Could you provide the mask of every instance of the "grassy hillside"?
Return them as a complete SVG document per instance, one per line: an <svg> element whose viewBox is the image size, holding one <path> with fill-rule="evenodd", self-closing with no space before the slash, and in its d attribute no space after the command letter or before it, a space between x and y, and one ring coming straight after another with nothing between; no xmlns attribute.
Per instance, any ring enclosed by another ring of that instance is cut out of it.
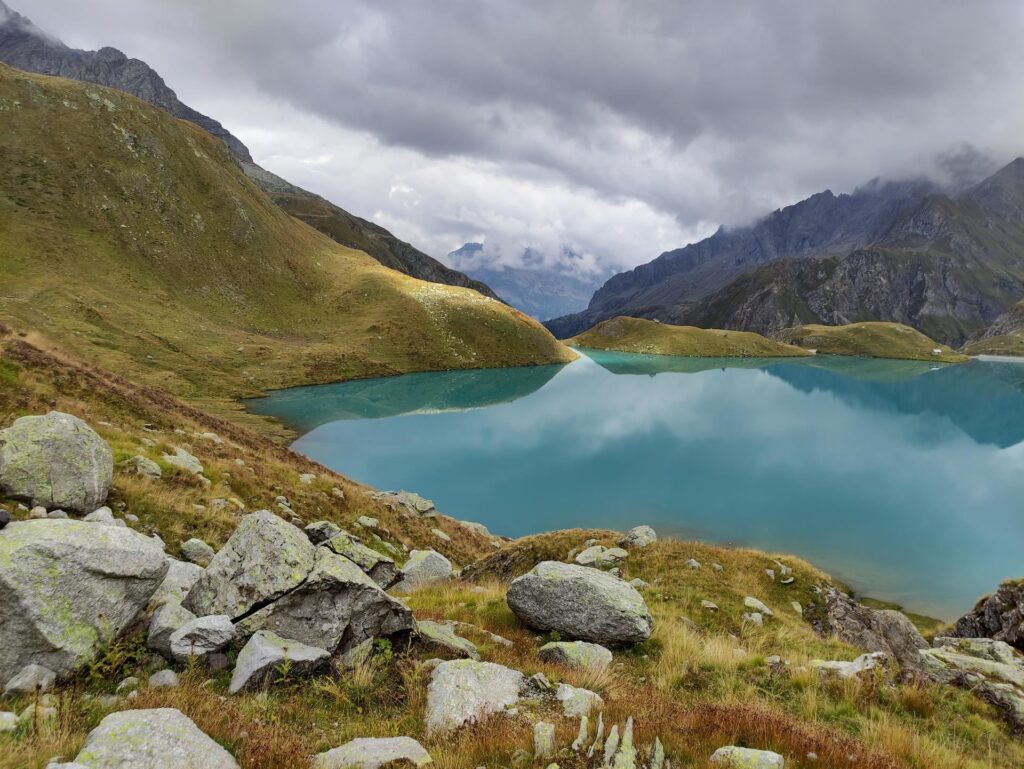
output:
<svg viewBox="0 0 1024 769"><path fill-rule="evenodd" d="M589 330L569 340L572 345L584 348L659 355L697 357L795 357L808 355L806 351L792 345L779 343L752 332L730 331L670 325L631 317L620 316L600 323Z"/></svg>
<svg viewBox="0 0 1024 769"><path fill-rule="evenodd" d="M106 368L205 403L282 386L432 369L472 368L564 362L572 356L535 321L475 291L423 282L385 268L362 252L345 248L284 213L240 171L222 144L198 128L123 93L88 84L22 73L0 64L0 112L5 140L0 145L0 277L3 288L0 318L19 330L31 331Z"/></svg>
<svg viewBox="0 0 1024 769"><path fill-rule="evenodd" d="M999 317L985 333L982 337L964 346L963 352L972 355L998 355L1024 357L1024 300L1011 307Z"/></svg>
<svg viewBox="0 0 1024 769"><path fill-rule="evenodd" d="M947 346L936 342L913 328L901 324L884 322L863 322L837 326L807 324L783 330L777 336L781 341L824 354L958 363L968 360L967 356L956 352Z"/></svg>

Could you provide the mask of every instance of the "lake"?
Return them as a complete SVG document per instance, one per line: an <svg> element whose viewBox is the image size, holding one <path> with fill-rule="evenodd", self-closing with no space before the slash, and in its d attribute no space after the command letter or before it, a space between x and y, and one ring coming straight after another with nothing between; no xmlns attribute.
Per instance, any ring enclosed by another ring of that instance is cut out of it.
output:
<svg viewBox="0 0 1024 769"><path fill-rule="evenodd" d="M953 619L1006 578L1024 575L1024 364L976 361L960 366L820 356L808 359L701 359L590 352L567 366L428 373L280 391L248 403L252 411L277 417L302 434L292 448L336 471L382 489L410 489L434 500L439 510L451 516L483 523L496 533L514 536L567 527L606 527L621 530L646 522L662 533L800 555L864 593L940 618Z"/></svg>

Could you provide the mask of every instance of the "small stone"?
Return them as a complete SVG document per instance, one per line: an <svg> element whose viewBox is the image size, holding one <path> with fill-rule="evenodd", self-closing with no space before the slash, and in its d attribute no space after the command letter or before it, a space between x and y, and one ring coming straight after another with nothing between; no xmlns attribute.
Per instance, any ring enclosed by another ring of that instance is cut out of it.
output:
<svg viewBox="0 0 1024 769"><path fill-rule="evenodd" d="M555 739L555 727L553 723L541 721L534 725L534 759L549 760L554 758L556 750Z"/></svg>
<svg viewBox="0 0 1024 769"><path fill-rule="evenodd" d="M233 641L237 632L228 615L211 615L198 618L187 623L170 635L170 650L173 657L181 663L192 657L202 658L211 653L220 651Z"/></svg>
<svg viewBox="0 0 1024 769"><path fill-rule="evenodd" d="M172 455L164 453L162 457L167 464L198 476L204 472L204 468L201 462L193 455L181 447L174 447L176 452Z"/></svg>
<svg viewBox="0 0 1024 769"><path fill-rule="evenodd" d="M801 616L803 615L803 608L800 602L796 601L791 602L791 607L793 608L794 612Z"/></svg>
<svg viewBox="0 0 1024 769"><path fill-rule="evenodd" d="M171 645L171 636L179 629L197 618L193 613L181 606L180 602L173 600L169 600L159 607L154 613L150 623L147 639L147 648L160 654L167 658L172 658Z"/></svg>
<svg viewBox="0 0 1024 769"><path fill-rule="evenodd" d="M210 545L196 537L188 540L181 545L181 549L182 555L186 560L205 568L213 559L216 553Z"/></svg>
<svg viewBox="0 0 1024 769"><path fill-rule="evenodd" d="M701 564L695 559L691 558L686 561L684 565L688 568L694 570L698 570L701 568Z"/></svg>
<svg viewBox="0 0 1024 769"><path fill-rule="evenodd" d="M67 513L62 510L59 509L51 511L47 514L47 518L52 519L68 519L69 517Z"/></svg>
<svg viewBox="0 0 1024 769"><path fill-rule="evenodd" d="M124 516L124 520L130 523L138 523L140 519L137 515L131 514L127 514Z"/></svg>
<svg viewBox="0 0 1024 769"><path fill-rule="evenodd" d="M596 693L586 689L574 687L566 684L559 684L556 693L556 699L563 704L563 714L567 717L579 717L589 715L592 711L602 709L604 705L603 699Z"/></svg>
<svg viewBox="0 0 1024 769"><path fill-rule="evenodd" d="M346 500L345 499L345 493L341 488L337 487L332 487L331 492L332 496L342 501Z"/></svg>
<svg viewBox="0 0 1024 769"><path fill-rule="evenodd" d="M298 476L300 482L304 485L309 485L313 483L317 478L316 474L312 473L303 473Z"/></svg>
<svg viewBox="0 0 1024 769"><path fill-rule="evenodd" d="M772 610L760 600L750 596L744 597L744 606L766 617L773 617L774 615Z"/></svg>
<svg viewBox="0 0 1024 769"><path fill-rule="evenodd" d="M23 710L19 716L20 725L27 726L34 724L43 727L57 720L58 712L56 708L44 705L31 704Z"/></svg>
<svg viewBox="0 0 1024 769"><path fill-rule="evenodd" d="M780 584L785 585L789 585L794 583L795 578L791 576L787 576L780 579Z"/></svg>
<svg viewBox="0 0 1024 769"><path fill-rule="evenodd" d="M713 570L717 572L722 572L723 570L723 566L716 562L711 564Z"/></svg>
<svg viewBox="0 0 1024 769"><path fill-rule="evenodd" d="M717 749L710 759L710 763L717 766L721 766L727 769L784 769L784 757L773 752L733 746L728 746Z"/></svg>
<svg viewBox="0 0 1024 769"><path fill-rule="evenodd" d="M635 578L630 580L629 584L636 589L644 589L650 586L646 581L640 578Z"/></svg>
<svg viewBox="0 0 1024 769"><path fill-rule="evenodd" d="M0 712L0 734L13 732L17 729L19 720L17 715L13 712Z"/></svg>
<svg viewBox="0 0 1024 769"><path fill-rule="evenodd" d="M408 763L418 768L430 765L433 760L420 743L408 736L383 738L357 738L341 746L315 756L313 762L313 769L376 769L397 762Z"/></svg>
<svg viewBox="0 0 1024 769"><path fill-rule="evenodd" d="M151 675L148 680L148 686L151 688L174 688L178 686L178 676L173 670L165 669Z"/></svg>
<svg viewBox="0 0 1024 769"><path fill-rule="evenodd" d="M47 512L45 507L39 506L34 506L29 512L29 517L33 519L42 519L47 517Z"/></svg>
<svg viewBox="0 0 1024 769"><path fill-rule="evenodd" d="M701 606L704 610L711 611L718 611L719 607L714 603L708 600L701 600Z"/></svg>
<svg viewBox="0 0 1024 769"><path fill-rule="evenodd" d="M481 658L475 645L468 640L457 635L450 624L424 620L416 622L417 635L424 644L436 646L456 655L476 660Z"/></svg>
<svg viewBox="0 0 1024 769"><path fill-rule="evenodd" d="M120 464L121 468L128 473L152 479L158 479L162 477L162 471L159 465L155 462L147 457L140 455L136 455Z"/></svg>
<svg viewBox="0 0 1024 769"><path fill-rule="evenodd" d="M852 661L827 661L818 659L809 661L810 666L815 669L826 673L830 673L842 678L848 679L856 677L863 673L873 670L890 658L886 652L875 652L861 655Z"/></svg>
<svg viewBox="0 0 1024 769"><path fill-rule="evenodd" d="M769 579L773 580L774 582L775 578L775 571L772 569L765 569L765 572Z"/></svg>
<svg viewBox="0 0 1024 769"><path fill-rule="evenodd" d="M545 661L582 669L602 669L610 665L613 659L613 653L606 648L597 644L579 641L569 642L549 642L539 649L538 657Z"/></svg>
<svg viewBox="0 0 1024 769"><path fill-rule="evenodd" d="M122 680L117 686L115 691L119 694L133 691L139 688L140 682L138 678L133 676L131 676Z"/></svg>
<svg viewBox="0 0 1024 769"><path fill-rule="evenodd" d="M357 518L357 523L364 528L375 529L379 529L379 520L376 518L364 515Z"/></svg>
<svg viewBox="0 0 1024 769"><path fill-rule="evenodd" d="M446 542L452 542L451 538L448 534L441 530L436 528L432 528L431 531L432 534L439 539Z"/></svg>
<svg viewBox="0 0 1024 769"><path fill-rule="evenodd" d="M56 680L56 674L51 670L35 663L26 665L13 677L7 682L4 692L4 696L12 696L23 694L45 693L52 689Z"/></svg>
<svg viewBox="0 0 1024 769"><path fill-rule="evenodd" d="M86 522L97 523L109 525L114 525L115 521L112 511L109 507L103 506L85 516L82 520Z"/></svg>
<svg viewBox="0 0 1024 769"><path fill-rule="evenodd" d="M763 615L759 612L753 612L749 613L745 613L741 616L743 620L759 626L763 626Z"/></svg>
<svg viewBox="0 0 1024 769"><path fill-rule="evenodd" d="M625 548L643 548L653 543L658 539L655 530L651 527L647 525L640 525L629 530L618 542L619 546Z"/></svg>

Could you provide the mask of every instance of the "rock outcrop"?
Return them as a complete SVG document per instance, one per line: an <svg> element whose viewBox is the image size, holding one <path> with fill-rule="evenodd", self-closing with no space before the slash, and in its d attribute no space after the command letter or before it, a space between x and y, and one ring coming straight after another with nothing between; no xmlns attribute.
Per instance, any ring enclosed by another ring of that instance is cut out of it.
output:
<svg viewBox="0 0 1024 769"><path fill-rule="evenodd" d="M523 623L532 628L544 631L556 631L564 637L611 646L639 643L650 637L653 620L642 596L626 582L609 574L590 568L547 560L512 582L505 597L509 607Z"/></svg>
<svg viewBox="0 0 1024 769"><path fill-rule="evenodd" d="M111 487L113 472L113 456L110 446L91 428L77 417L54 411L45 415L20 417L8 428L0 431L0 489L5 495L47 508L86 513L91 512L103 504Z"/></svg>
<svg viewBox="0 0 1024 769"><path fill-rule="evenodd" d="M168 567L162 548L154 541L130 529L66 520L38 520L11 523L0 532L0 651L0 682L6 682L28 663L41 664L63 677L92 658L96 650L123 630L140 613L163 580Z"/></svg>
<svg viewBox="0 0 1024 769"><path fill-rule="evenodd" d="M958 620L949 635L953 637L968 638L990 638L1004 642L1024 652L1024 581L1009 581L1000 585L996 592L979 600L970 612Z"/></svg>

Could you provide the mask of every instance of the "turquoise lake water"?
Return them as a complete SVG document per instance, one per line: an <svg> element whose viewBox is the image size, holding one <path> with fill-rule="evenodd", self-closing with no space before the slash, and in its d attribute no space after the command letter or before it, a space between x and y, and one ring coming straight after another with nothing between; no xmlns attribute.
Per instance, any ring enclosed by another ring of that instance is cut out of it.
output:
<svg viewBox="0 0 1024 769"><path fill-rule="evenodd" d="M485 523L493 532L513 536L575 526L620 529L647 522L663 533L799 554L866 594L941 618L954 618L1005 577L1024 577L1024 363L980 362L937 368L927 363L824 357L784 360L693 359L592 352L567 366L419 374L282 391L248 403L252 411L274 415L303 434L293 448L340 473L383 489L409 489L430 498L447 515Z"/></svg>

